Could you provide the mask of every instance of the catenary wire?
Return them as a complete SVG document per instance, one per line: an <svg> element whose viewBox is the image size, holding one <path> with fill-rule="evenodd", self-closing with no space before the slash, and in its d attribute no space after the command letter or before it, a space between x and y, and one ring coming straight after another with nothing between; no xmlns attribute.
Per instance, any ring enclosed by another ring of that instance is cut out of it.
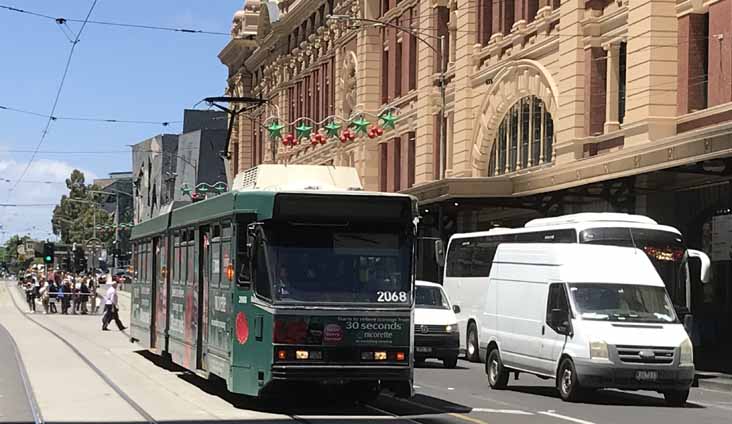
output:
<svg viewBox="0 0 732 424"><path fill-rule="evenodd" d="M215 31L185 28L179 28L162 26L117 22L82 19L55 17L41 13L17 8L5 5L0 5L0 9L4 9L13 12L34 16L51 20L60 25L64 25L68 22L99 25L151 30L186 33L191 34L219 35L224 36L231 36L230 33Z"/></svg>
<svg viewBox="0 0 732 424"><path fill-rule="evenodd" d="M174 121L159 121L137 120L116 119L104 118L82 117L52 116L32 111L12 107L8 106L0 105L0 110L4 110L34 116L50 119L56 121L84 121L93 122L110 123L133 124L156 125L169 126L167 125L182 123L180 120Z"/></svg>
<svg viewBox="0 0 732 424"><path fill-rule="evenodd" d="M76 47L78 44L80 37L86 26L86 22L90 17L98 1L99 0L93 0L85 19L72 44L68 55L64 69L53 103L52 107L47 119L46 124L41 134L41 137L35 148L35 152L31 156L17 181L9 190L9 192L14 191L25 176L34 160L37 153L44 142L53 121L53 117L59 102L66 79Z"/></svg>

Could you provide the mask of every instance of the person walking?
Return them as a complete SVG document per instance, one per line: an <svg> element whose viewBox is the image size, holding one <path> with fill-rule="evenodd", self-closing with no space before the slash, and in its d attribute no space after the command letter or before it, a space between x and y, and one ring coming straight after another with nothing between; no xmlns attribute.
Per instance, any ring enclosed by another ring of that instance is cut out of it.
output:
<svg viewBox="0 0 732 424"><path fill-rule="evenodd" d="M68 310L70 301L70 285L68 279L65 279L59 288L59 294L58 296L61 303L61 314L68 314Z"/></svg>
<svg viewBox="0 0 732 424"><path fill-rule="evenodd" d="M102 331L109 331L108 326L111 321L114 320L117 326L120 331L125 330L126 328L121 321L118 314L118 305L117 282L113 281L106 293L105 298L104 316L102 322Z"/></svg>
<svg viewBox="0 0 732 424"><path fill-rule="evenodd" d="M58 294L59 289L57 284L55 280L50 280L48 289L49 297L49 313L54 314L58 312L56 306L56 301Z"/></svg>
<svg viewBox="0 0 732 424"><path fill-rule="evenodd" d="M44 314L48 314L49 312L49 289L50 287L48 282L44 281L42 286L40 290L40 296L42 304L44 310Z"/></svg>
<svg viewBox="0 0 732 424"><path fill-rule="evenodd" d="M87 285L87 279L83 279L81 283L80 292L81 314L84 315L88 314L87 305L88 300L89 296L89 288Z"/></svg>
<svg viewBox="0 0 732 424"><path fill-rule="evenodd" d="M72 283L72 297L73 301L72 308L72 314L76 314L80 312L81 294L81 285L82 277L77 277Z"/></svg>
<svg viewBox="0 0 732 424"><path fill-rule="evenodd" d="M29 311L35 313L35 308L34 289L33 281L31 276L27 276L26 279L25 287L24 287L26 295L26 299L29 307Z"/></svg>

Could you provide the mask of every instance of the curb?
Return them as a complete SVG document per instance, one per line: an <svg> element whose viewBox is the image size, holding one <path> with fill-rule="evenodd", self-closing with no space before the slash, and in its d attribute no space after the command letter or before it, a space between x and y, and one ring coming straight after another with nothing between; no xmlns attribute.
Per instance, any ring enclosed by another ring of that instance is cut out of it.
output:
<svg viewBox="0 0 732 424"><path fill-rule="evenodd" d="M698 372L695 379L699 388L732 393L732 376L725 375L709 374L700 374Z"/></svg>

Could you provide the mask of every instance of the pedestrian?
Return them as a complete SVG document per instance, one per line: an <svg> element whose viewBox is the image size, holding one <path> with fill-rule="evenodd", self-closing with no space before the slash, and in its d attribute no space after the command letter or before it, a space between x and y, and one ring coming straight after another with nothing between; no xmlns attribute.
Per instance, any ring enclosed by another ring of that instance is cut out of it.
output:
<svg viewBox="0 0 732 424"><path fill-rule="evenodd" d="M80 294L81 312L82 316L88 314L87 305L88 300L89 296L89 289L87 283L88 278L81 281Z"/></svg>
<svg viewBox="0 0 732 424"><path fill-rule="evenodd" d="M49 281L49 286L48 290L49 294L49 313L53 313L53 314L57 313L56 301L58 294L58 286L55 280Z"/></svg>
<svg viewBox="0 0 732 424"><path fill-rule="evenodd" d="M50 290L49 284L46 280L40 290L40 296L44 311L44 315L49 313L49 288Z"/></svg>
<svg viewBox="0 0 732 424"><path fill-rule="evenodd" d="M89 280L89 281L90 303L90 310L92 314L96 314L98 309L97 304L97 296L96 283L93 278Z"/></svg>
<svg viewBox="0 0 732 424"><path fill-rule="evenodd" d="M73 302L72 309L72 314L76 314L80 312L81 296L81 277L75 279L72 283L72 298Z"/></svg>
<svg viewBox="0 0 732 424"><path fill-rule="evenodd" d="M26 276L26 282L24 288L26 294L26 298L29 308L29 312L35 312L35 300L33 294L34 288L31 276Z"/></svg>
<svg viewBox="0 0 732 424"><path fill-rule="evenodd" d="M117 282L113 281L106 293L105 300L105 308L102 323L102 331L109 331L108 326L111 321L114 320L117 326L120 331L125 330L126 328L121 321L118 314L118 305Z"/></svg>
<svg viewBox="0 0 732 424"><path fill-rule="evenodd" d="M58 297L61 303L61 310L62 310L61 314L67 315L70 301L70 285L68 279L65 279L59 288L59 293Z"/></svg>

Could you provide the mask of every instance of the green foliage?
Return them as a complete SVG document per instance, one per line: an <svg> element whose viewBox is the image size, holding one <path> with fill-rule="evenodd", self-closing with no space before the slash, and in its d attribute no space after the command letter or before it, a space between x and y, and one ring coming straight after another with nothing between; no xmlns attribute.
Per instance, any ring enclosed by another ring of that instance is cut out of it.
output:
<svg viewBox="0 0 732 424"><path fill-rule="evenodd" d="M11 271L16 272L20 269L26 269L32 262L34 258L28 258L22 261L19 261L17 249L19 245L22 245L31 240L31 237L25 236L14 235L5 242L5 260L8 267Z"/></svg>
<svg viewBox="0 0 732 424"><path fill-rule="evenodd" d="M90 192L90 190L101 190L97 186L85 183L85 176L80 170L74 170L66 181L66 185L69 190L68 195L62 195L59 204L54 208L52 218L52 227L54 234L58 235L63 243L70 244L75 243L84 244L95 236L106 245L114 238L113 233L104 233L100 231L94 231L94 226L108 225L113 223L113 218L99 206L104 195Z"/></svg>

